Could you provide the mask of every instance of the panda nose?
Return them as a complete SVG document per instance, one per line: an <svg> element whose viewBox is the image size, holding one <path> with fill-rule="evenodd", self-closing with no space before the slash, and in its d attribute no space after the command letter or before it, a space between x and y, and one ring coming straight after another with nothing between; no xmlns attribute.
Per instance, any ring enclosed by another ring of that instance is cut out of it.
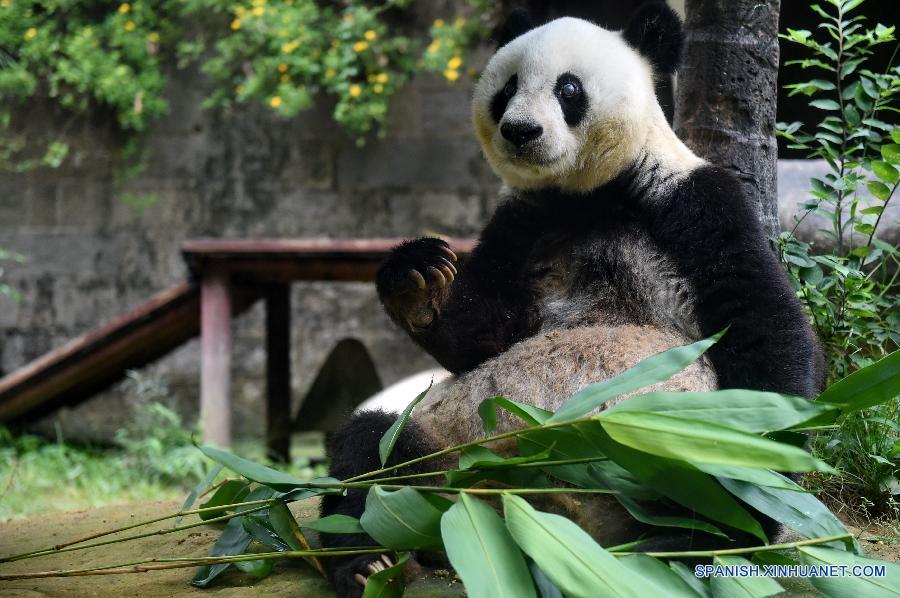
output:
<svg viewBox="0 0 900 598"><path fill-rule="evenodd" d="M542 127L533 123L525 122L507 122L500 126L500 131L503 137L517 147L521 147L527 143L540 137L543 131Z"/></svg>

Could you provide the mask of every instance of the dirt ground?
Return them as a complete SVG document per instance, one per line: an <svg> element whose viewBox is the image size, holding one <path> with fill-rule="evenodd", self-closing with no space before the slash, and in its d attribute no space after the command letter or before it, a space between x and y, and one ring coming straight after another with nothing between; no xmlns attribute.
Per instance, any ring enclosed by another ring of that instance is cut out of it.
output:
<svg viewBox="0 0 900 598"><path fill-rule="evenodd" d="M116 575L0 581L0 597L115 597L138 596L142 598L214 595L221 598L255 596L334 596L329 584L305 562L279 561L270 577L258 580L231 567L206 589L194 588L189 584L195 569L178 569ZM108 529L113 529L177 511L180 505L174 502L146 502L64 513L57 513L0 523L0 555L15 554L46 547ZM85 550L0 564L0 574L92 567L150 558L205 556L222 529L211 525L180 532ZM436 596L459 597L463 590L462 585L448 577L439 577L425 570L408 587L406 595L411 597ZM316 505L310 502L293 505L293 511L301 521L316 518ZM173 523L169 521L135 531L149 531L171 527ZM182 524L196 521L196 517L184 520Z"/></svg>
<svg viewBox="0 0 900 598"><path fill-rule="evenodd" d="M194 595L214 595L222 598L252 596L333 596L328 583L304 562L279 561L270 577L259 581L231 567L206 590L190 587L194 569L179 569L120 575L0 581L0 597L10 597L139 596L143 598ZM14 554L40 548L177 511L179 505L174 502L148 502L64 513L57 513L0 523L0 555ZM80 551L8 563L0 564L0 574L89 567L148 558L205 556L220 532L220 527L202 526L190 530ZM900 560L900 539L890 529L870 526L864 529L850 527L868 555L894 562ZM443 571L433 572L426 569L408 586L406 595L412 598L428 596L461 597L464 587ZM291 505L299 520L310 520L316 516L317 505L313 501ZM808 586L802 583L793 584L785 583L789 595L812 595ZM172 527L172 520L140 530L147 531Z"/></svg>

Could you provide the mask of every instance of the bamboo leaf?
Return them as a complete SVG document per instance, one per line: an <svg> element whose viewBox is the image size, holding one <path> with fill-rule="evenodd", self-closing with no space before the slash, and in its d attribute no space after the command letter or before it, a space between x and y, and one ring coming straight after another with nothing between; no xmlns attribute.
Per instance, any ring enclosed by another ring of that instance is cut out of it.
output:
<svg viewBox="0 0 900 598"><path fill-rule="evenodd" d="M783 592L784 590L774 579L760 576L729 577L714 575L710 581L713 594L716 598L762 598ZM751 568L755 566L745 558L734 556L718 556L714 558L713 565L727 567L744 567Z"/></svg>
<svg viewBox="0 0 900 598"><path fill-rule="evenodd" d="M253 514L242 518L242 523L244 528L250 535L253 540L273 551L280 552L285 552L291 550L291 546L281 539L276 531L272 528L271 524L266 518Z"/></svg>
<svg viewBox="0 0 900 598"><path fill-rule="evenodd" d="M559 590L546 575L535 562L531 561L528 564L530 570L536 587L541 598L563 598L562 594Z"/></svg>
<svg viewBox="0 0 900 598"><path fill-rule="evenodd" d="M795 486L795 491L758 485L744 481L726 478L717 478L724 488L747 504L807 538L825 537L849 533L839 519L813 495L805 492L804 489L787 478L774 473L782 478L785 484Z"/></svg>
<svg viewBox="0 0 900 598"><path fill-rule="evenodd" d="M828 465L799 448L769 440L760 436L697 420L690 420L650 412L630 411L597 414L593 419L601 424L606 431L616 442L644 452L667 458L691 462L752 467L790 471L832 471Z"/></svg>
<svg viewBox="0 0 900 598"><path fill-rule="evenodd" d="M798 492L806 491L789 479L771 470L745 467L693 463L697 468L713 477L739 480L757 485Z"/></svg>
<svg viewBox="0 0 900 598"><path fill-rule="evenodd" d="M854 566L869 567L884 567L884 577L874 575L854 577L853 576L811 577L810 582L825 595L831 597L877 598L900 595L900 565L859 556L840 550L822 547L807 546L799 548L801 561L806 565L819 566L845 566L851 573ZM864 573L868 570L864 569L860 573Z"/></svg>
<svg viewBox="0 0 900 598"><path fill-rule="evenodd" d="M465 448L461 453L459 459L459 468L463 470L470 469L493 469L511 467L522 464L540 461L545 461L550 458L552 447L536 453L525 456L505 458L497 455L485 447L479 446Z"/></svg>
<svg viewBox="0 0 900 598"><path fill-rule="evenodd" d="M320 533L343 534L361 534L365 532L357 518L346 515L335 514L323 517L315 521L304 523L302 527L315 530Z"/></svg>
<svg viewBox="0 0 900 598"><path fill-rule="evenodd" d="M654 596L662 596L674 598L697 598L698 593L676 573L660 560L644 555L629 555L618 558L618 562L633 571L636 575L640 576L655 587Z"/></svg>
<svg viewBox="0 0 900 598"><path fill-rule="evenodd" d="M553 415L552 412L530 405L513 401L499 396L483 400L478 407L478 413L483 423L485 434L491 434L496 427L497 423L497 410L502 408L513 414L532 426L541 424Z"/></svg>
<svg viewBox="0 0 900 598"><path fill-rule="evenodd" d="M660 527L674 527L688 529L694 529L706 532L724 538L728 538L728 536L715 526L705 521L695 518L656 515L649 513L635 501L626 496L616 495L617 499L633 518L642 523Z"/></svg>
<svg viewBox="0 0 900 598"><path fill-rule="evenodd" d="M364 530L381 545L395 549L409 549L432 548L440 546L440 523L442 512L415 490L408 486L396 491L387 491L377 485L370 488L366 499L365 510L360 519L360 523Z"/></svg>
<svg viewBox="0 0 900 598"><path fill-rule="evenodd" d="M768 392L735 389L709 392L654 392L630 398L607 410L606 414L627 411L644 411L719 424L748 432L762 433L794 427L831 409L823 405L818 405L803 398Z"/></svg>
<svg viewBox="0 0 900 598"><path fill-rule="evenodd" d="M523 556L500 517L486 503L462 493L459 500L441 517L441 533L448 558L464 583L467 594L474 598L524 598L537 596L527 565Z"/></svg>
<svg viewBox="0 0 900 598"><path fill-rule="evenodd" d="M262 579L268 576L272 571L274 564L274 559L259 559L261 560L245 561L238 561L234 563L235 567L242 571L251 575L258 579Z"/></svg>
<svg viewBox="0 0 900 598"><path fill-rule="evenodd" d="M606 402L623 394L660 382L667 380L701 357L727 331L723 330L712 337L687 345L671 349L657 354L643 360L631 368L613 378L593 384L571 396L547 422L565 421L578 418L590 412Z"/></svg>
<svg viewBox="0 0 900 598"><path fill-rule="evenodd" d="M385 433L379 441L379 454L381 466L384 467L415 406L425 397L433 385L433 380L428 388L411 401L396 420Z"/></svg>
<svg viewBox="0 0 900 598"><path fill-rule="evenodd" d="M704 598L711 598L712 594L708 584L696 576L685 564L678 561L669 561L669 568L676 574L688 585L693 589L697 596Z"/></svg>
<svg viewBox="0 0 900 598"><path fill-rule="evenodd" d="M182 505L181 510L184 511L189 510L198 497L209 489L223 468L222 464L217 464L209 469L206 475L197 486L194 487ZM180 516L175 519L175 525L179 525L183 517Z"/></svg>
<svg viewBox="0 0 900 598"><path fill-rule="evenodd" d="M305 483L284 473L237 456L229 452L210 446L204 446L199 449L208 457L250 480L280 491L289 491Z"/></svg>
<svg viewBox="0 0 900 598"><path fill-rule="evenodd" d="M817 402L838 406L846 413L864 409L893 400L900 394L900 350L892 353L873 364L856 371L829 387L818 397Z"/></svg>
<svg viewBox="0 0 900 598"><path fill-rule="evenodd" d="M201 504L199 508L209 508L241 502L244 497L250 493L250 484L244 480L227 480L220 486L209 500ZM227 509L223 509L198 513L201 519L206 520L223 515L227 512Z"/></svg>
<svg viewBox="0 0 900 598"><path fill-rule="evenodd" d="M655 587L621 563L611 554L598 545L587 533L571 521L561 516L537 511L522 498L505 494L502 498L507 527L514 540L525 553L535 561L551 580L567 596L598 596L633 597L656 595Z"/></svg>

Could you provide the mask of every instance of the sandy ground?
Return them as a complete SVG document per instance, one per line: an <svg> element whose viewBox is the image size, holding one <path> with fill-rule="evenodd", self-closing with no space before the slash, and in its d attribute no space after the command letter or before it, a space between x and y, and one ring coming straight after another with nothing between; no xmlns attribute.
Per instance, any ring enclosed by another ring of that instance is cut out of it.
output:
<svg viewBox="0 0 900 598"><path fill-rule="evenodd" d="M258 580L231 567L208 588L200 590L189 585L194 569L179 569L117 575L0 581L0 597L124 597L128 596L153 597L214 595L220 597L271 596L334 596L329 584L305 562L279 561L270 577ZM0 555L22 553L78 538L103 530L117 528L177 511L180 505L174 502L146 502L64 513L57 513L0 523ZM0 564L0 574L98 566L148 558L205 556L220 533L221 527L203 526L190 530L80 551ZM463 589L459 582L451 583L449 578L436 576L426 570L408 586L407 596L460 596ZM292 509L300 520L310 520L316 516L316 505L308 500ZM141 530L149 531L173 526L170 520ZM186 518L182 525L197 520Z"/></svg>

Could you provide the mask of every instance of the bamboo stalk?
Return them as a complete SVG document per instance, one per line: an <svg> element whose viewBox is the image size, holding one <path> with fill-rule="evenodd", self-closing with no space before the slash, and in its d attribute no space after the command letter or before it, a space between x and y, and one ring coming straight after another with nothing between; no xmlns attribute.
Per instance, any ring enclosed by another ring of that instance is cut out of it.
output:
<svg viewBox="0 0 900 598"><path fill-rule="evenodd" d="M657 558L676 558L709 557L745 554L798 548L802 546L820 544L837 541L845 541L853 538L852 534L843 534L819 538L808 539L785 543L742 548L703 551L647 552L618 552L610 550L615 556L644 555Z"/></svg>

